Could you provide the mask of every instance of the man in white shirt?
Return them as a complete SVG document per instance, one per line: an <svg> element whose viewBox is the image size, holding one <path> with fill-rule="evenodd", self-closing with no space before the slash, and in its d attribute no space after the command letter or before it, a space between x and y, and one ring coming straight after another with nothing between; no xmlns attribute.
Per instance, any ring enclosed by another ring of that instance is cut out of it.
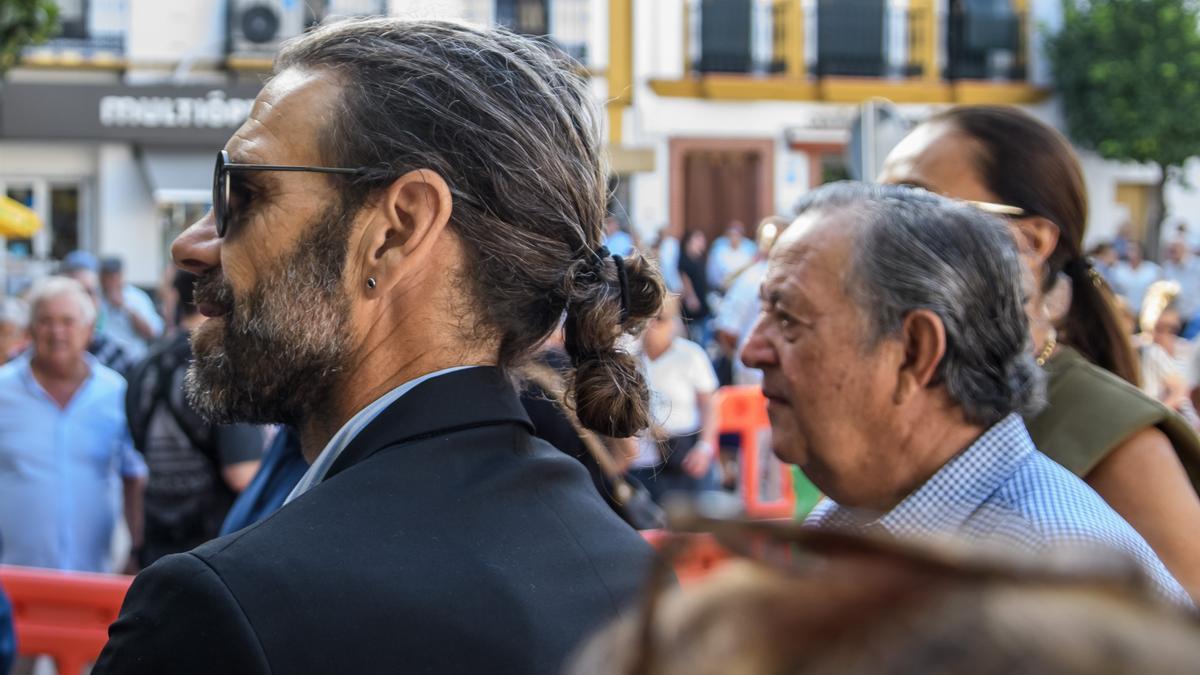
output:
<svg viewBox="0 0 1200 675"><path fill-rule="evenodd" d="M642 361L650 391L652 418L656 426L639 439L639 454L633 464L632 474L649 489L656 500L671 492L693 492L706 487L706 479L711 473L717 445L716 421L712 408L712 397L718 387L717 376L708 355L701 346L683 337L678 300L669 297L659 315L649 324L642 337Z"/></svg>

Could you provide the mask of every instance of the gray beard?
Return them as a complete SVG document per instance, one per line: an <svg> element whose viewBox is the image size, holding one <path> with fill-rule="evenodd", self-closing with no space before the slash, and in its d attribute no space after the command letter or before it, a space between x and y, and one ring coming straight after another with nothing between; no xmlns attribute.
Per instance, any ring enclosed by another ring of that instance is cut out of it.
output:
<svg viewBox="0 0 1200 675"><path fill-rule="evenodd" d="M350 299L341 282L346 260L350 217L336 209L310 226L293 253L240 300L235 300L231 288L222 277L205 277L197 284L196 297L230 310L224 316L206 321L191 336L194 358L185 378L189 403L204 419L215 424L246 423L261 424L282 423L299 427L312 416L324 412L344 375L351 346L348 328Z"/></svg>

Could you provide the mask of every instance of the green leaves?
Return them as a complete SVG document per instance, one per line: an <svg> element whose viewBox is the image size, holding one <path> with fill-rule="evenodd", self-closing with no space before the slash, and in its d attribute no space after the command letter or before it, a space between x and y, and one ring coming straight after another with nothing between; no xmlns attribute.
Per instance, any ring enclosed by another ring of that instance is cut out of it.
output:
<svg viewBox="0 0 1200 675"><path fill-rule="evenodd" d="M58 27L58 9L54 0L0 0L0 75L18 61L22 49L29 45L43 42L54 34Z"/></svg>
<svg viewBox="0 0 1200 675"><path fill-rule="evenodd" d="M1169 177L1179 180L1183 173L1179 168L1190 158L1200 153L1200 0L1062 0L1064 23L1059 33L1046 39L1046 50L1061 99L1068 135L1077 144L1112 160L1156 163L1164 170L1157 194ZM1155 242L1164 211L1161 200L1151 215L1149 240Z"/></svg>
<svg viewBox="0 0 1200 675"><path fill-rule="evenodd" d="M1179 166L1200 152L1200 12L1196 0L1064 0L1064 25L1059 33L1046 39L1047 52L1062 101L1068 133L1075 142L1110 159L1157 163L1164 167Z"/></svg>

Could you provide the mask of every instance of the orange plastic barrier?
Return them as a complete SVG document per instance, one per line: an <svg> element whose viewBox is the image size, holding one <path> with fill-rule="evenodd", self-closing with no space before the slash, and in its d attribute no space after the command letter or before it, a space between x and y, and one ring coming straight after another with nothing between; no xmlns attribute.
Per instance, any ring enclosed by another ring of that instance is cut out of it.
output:
<svg viewBox="0 0 1200 675"><path fill-rule="evenodd" d="M659 550L669 537L681 537L687 540L688 546L677 555L673 562L673 568L680 583L685 586L701 580L731 557L730 553L720 546L711 535L699 534L676 535L662 530L646 530L640 532L646 540Z"/></svg>
<svg viewBox="0 0 1200 675"><path fill-rule="evenodd" d="M715 394L714 399L719 434L736 433L740 436L740 486L747 515L754 518L792 518L795 510L795 499L790 469L774 456L769 447L761 447L760 439L769 438L770 426L766 408L767 404L760 387L751 385L721 387ZM765 488L774 494L767 496Z"/></svg>
<svg viewBox="0 0 1200 675"><path fill-rule="evenodd" d="M121 605L133 578L128 576L65 572L12 566L0 566L0 582L11 600L18 651L23 656L48 655L55 661L57 672L61 675L77 675L88 664L95 661L107 640L107 628L117 617Z"/></svg>

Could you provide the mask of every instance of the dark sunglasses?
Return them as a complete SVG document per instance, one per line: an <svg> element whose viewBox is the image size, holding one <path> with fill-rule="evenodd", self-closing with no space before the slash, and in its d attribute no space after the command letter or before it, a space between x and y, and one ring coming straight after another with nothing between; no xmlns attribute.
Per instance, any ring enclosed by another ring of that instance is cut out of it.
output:
<svg viewBox="0 0 1200 675"><path fill-rule="evenodd" d="M230 198L233 190L232 181L234 172L253 171L272 171L303 172L350 175L362 175L366 170L361 168L343 168L281 165L230 163L228 152L222 149L217 156L214 172L212 206L218 236L224 238L228 229Z"/></svg>

